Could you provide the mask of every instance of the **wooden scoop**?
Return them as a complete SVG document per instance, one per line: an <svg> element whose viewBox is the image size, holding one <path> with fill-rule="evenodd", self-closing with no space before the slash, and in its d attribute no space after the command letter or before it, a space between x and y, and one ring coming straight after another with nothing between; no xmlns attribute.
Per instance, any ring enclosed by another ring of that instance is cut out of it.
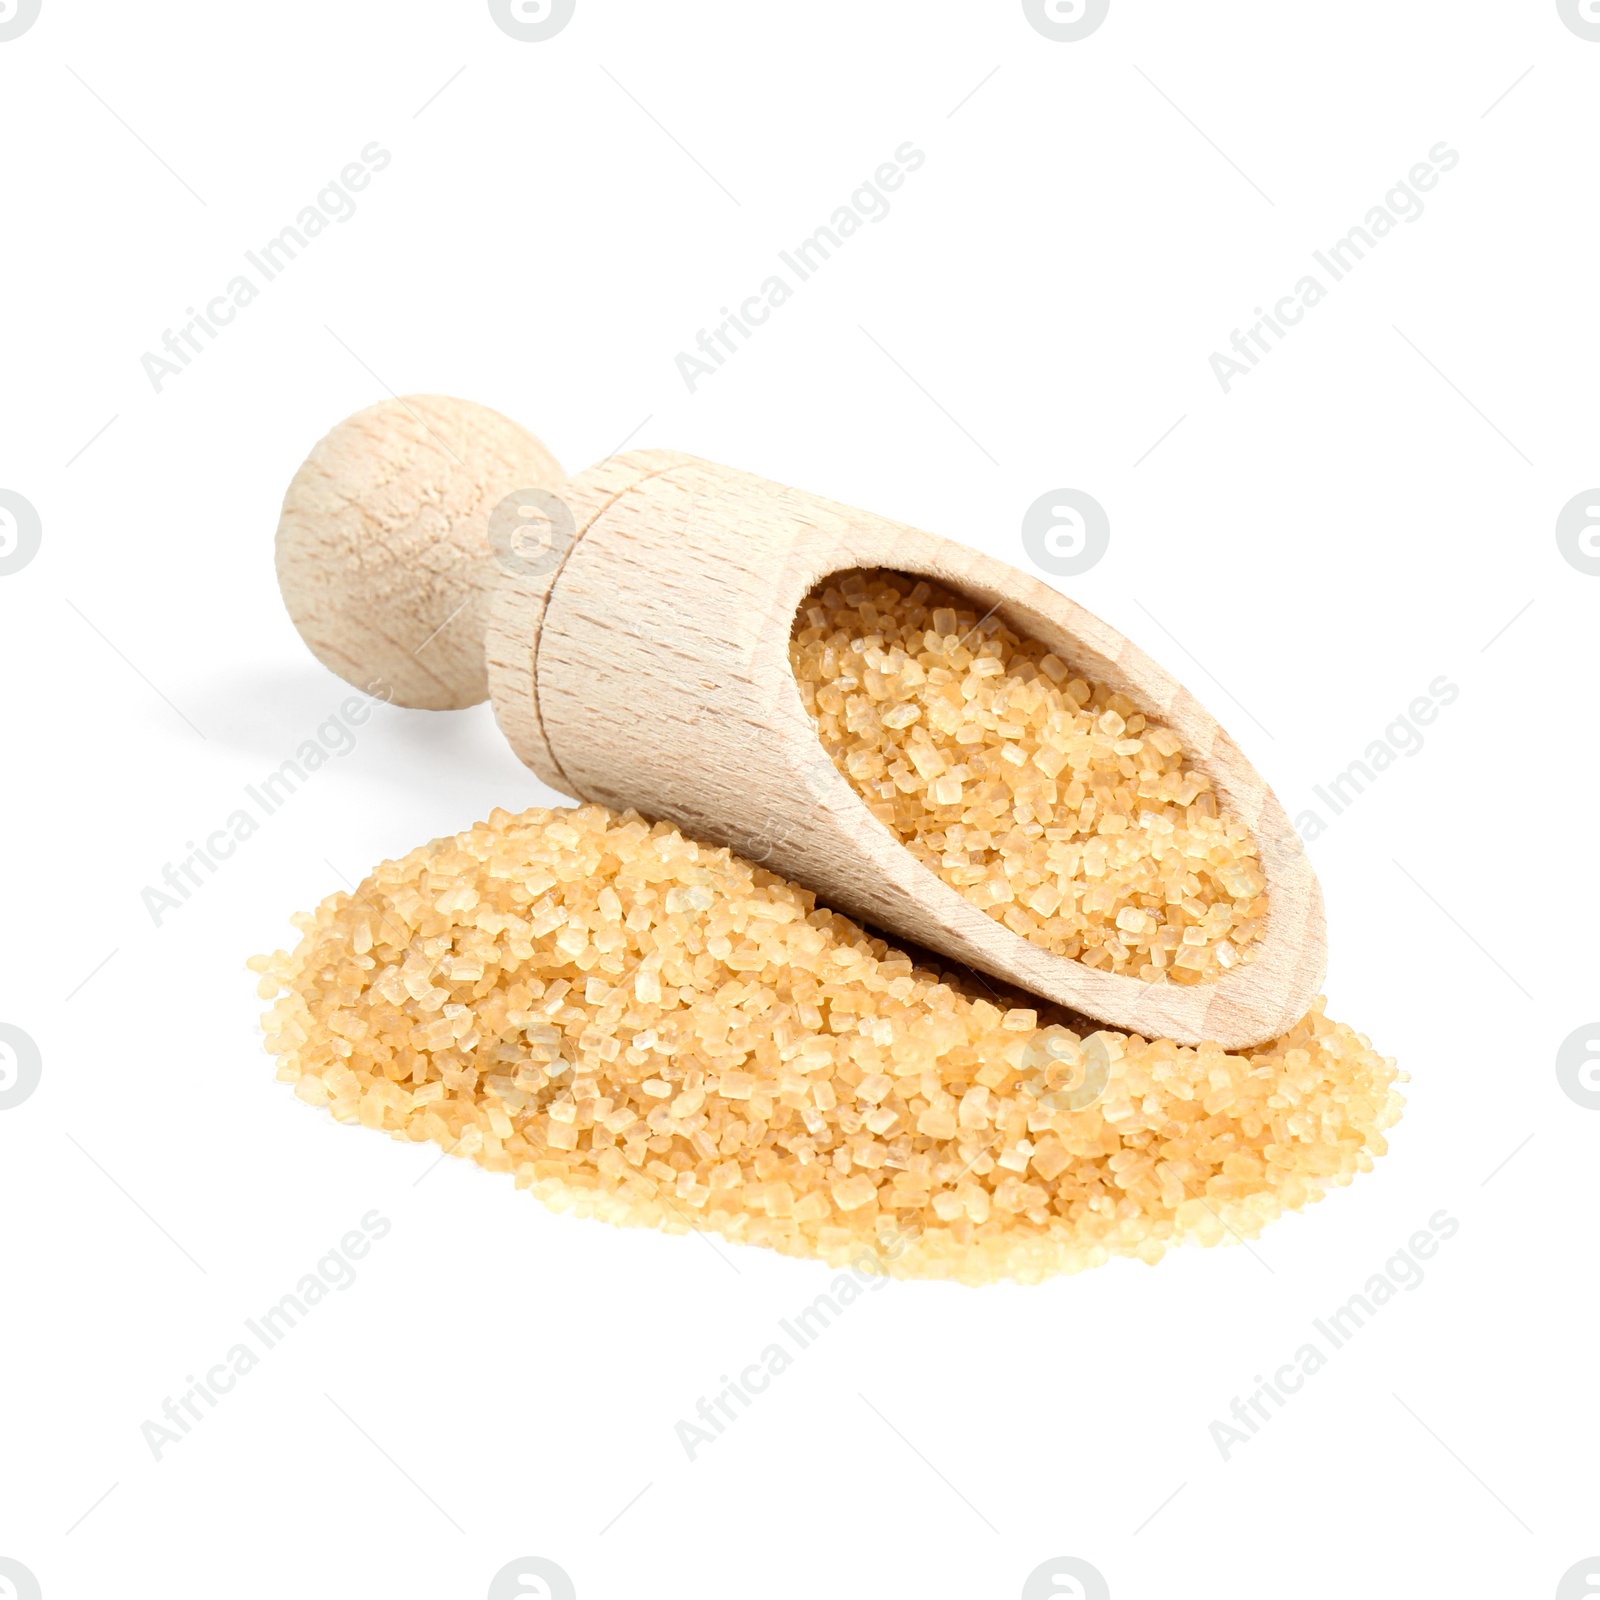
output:
<svg viewBox="0 0 1600 1600"><path fill-rule="evenodd" d="M276 542L279 583L291 616L316 655L350 683L405 704L434 708L475 704L488 691L500 726L520 759L555 790L664 820L804 884L832 907L1122 1030L1239 1050L1282 1034L1309 1009L1326 973L1325 922L1319 885L1280 803L1226 733L1184 687L1114 629L1037 579L958 543L726 467L663 450L628 451L567 480L539 442L496 412L438 396L384 402L343 422L316 446L287 491ZM821 747L792 675L788 648L796 609L821 578L853 568L882 568L936 580L1046 646L1084 678L1122 693L1179 736L1190 761L1253 834L1267 881L1268 913L1254 959L1213 980L1185 987L1108 973L1038 948L987 915L918 861L875 817Z"/></svg>

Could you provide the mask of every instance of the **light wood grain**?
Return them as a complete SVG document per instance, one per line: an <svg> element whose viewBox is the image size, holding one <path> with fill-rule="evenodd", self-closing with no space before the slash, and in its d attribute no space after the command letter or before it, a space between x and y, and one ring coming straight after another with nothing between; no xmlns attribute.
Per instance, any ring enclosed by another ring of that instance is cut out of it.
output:
<svg viewBox="0 0 1600 1600"><path fill-rule="evenodd" d="M664 451L614 457L574 479L562 493L573 513L572 539L545 571L503 579L491 611L487 643L489 685L499 723L521 758L553 788L666 820L806 885L832 906L1118 1028L1241 1049L1281 1034L1309 1008L1326 972L1325 926L1320 887L1281 805L1235 744L1187 690L1117 631L1037 579L957 543L725 467ZM819 746L789 667L788 642L797 605L821 578L852 567L887 568L936 580L997 611L1016 632L1039 639L1085 677L1120 691L1179 734L1193 763L1211 778L1221 799L1253 832L1268 881L1269 910L1255 960L1215 981L1182 988L1102 972L1038 948L987 916L918 862L872 814Z"/></svg>
<svg viewBox="0 0 1600 1600"><path fill-rule="evenodd" d="M557 461L532 434L490 408L445 396L418 395L383 401L342 421L314 447L286 492L276 538L276 569L286 608L309 648L330 670L369 693L412 707L449 710L481 702L488 692L482 646L489 607L501 569L487 538L490 512L511 492L528 487L558 489L566 479Z"/></svg>

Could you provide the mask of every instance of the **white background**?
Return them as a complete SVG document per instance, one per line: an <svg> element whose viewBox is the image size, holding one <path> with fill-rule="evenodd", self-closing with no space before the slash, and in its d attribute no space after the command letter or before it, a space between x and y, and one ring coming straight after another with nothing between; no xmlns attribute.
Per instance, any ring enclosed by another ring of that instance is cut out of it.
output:
<svg viewBox="0 0 1600 1600"><path fill-rule="evenodd" d="M1600 1119L1557 1086L1556 1047L1598 1012L1594 626L1600 583L1560 557L1557 511L1600 479L1595 194L1600 56L1545 0L1424 5L1120 0L1088 40L1048 42L1016 5L586 1L553 41L516 43L479 4L45 4L37 24L0 48L0 482L39 510L41 553L0 583L5 879L0 1018L38 1041L42 1085L0 1120L0 1554L29 1568L47 1600L90 1594L478 1597L515 1556L559 1562L584 1600L605 1596L1015 1595L1048 1557L1091 1561L1115 1596L1554 1595L1563 1572L1600 1551L1593 1372ZM293 939L286 919L383 859L487 814L551 799L508 752L489 714L384 711L160 928L139 897L349 694L302 647L275 594L271 542L282 490L315 438L388 391L462 394L522 420L574 471L628 443L685 449L957 537L1021 565L1021 514L1052 487L1092 493L1111 517L1109 555L1066 587L1193 686L1297 813L1441 673L1460 697L1310 848L1330 905L1329 1005L1412 1073L1406 1114L1379 1169L1258 1241L1019 1289L899 1282L867 1296L692 1464L673 1430L832 1276L816 1264L554 1217L497 1177L332 1121L273 1081L245 957ZM673 360L907 139L928 156L892 203L692 396ZM158 1463L139 1430L373 1207L393 1222L350 1289L327 1300ZM373 139L393 153L349 220L331 227L159 395L139 362ZM1461 1224L1427 1269L1226 1463L1207 1430L1442 1207ZM1444 139L1460 165L1228 396L1207 361Z"/></svg>

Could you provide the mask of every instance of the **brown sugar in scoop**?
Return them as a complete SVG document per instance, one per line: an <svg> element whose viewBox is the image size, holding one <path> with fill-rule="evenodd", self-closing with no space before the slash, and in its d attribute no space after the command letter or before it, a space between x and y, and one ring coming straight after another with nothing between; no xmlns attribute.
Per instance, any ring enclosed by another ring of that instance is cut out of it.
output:
<svg viewBox="0 0 1600 1600"><path fill-rule="evenodd" d="M826 752L872 812L923 864L989 916L1040 948L1096 968L1156 983L1199 984L1254 959L1268 906L1265 877L1249 830L1218 802L1210 779L1189 761L1178 736L1120 694L1077 677L1045 647L976 612L959 596L924 581L878 572L838 574L809 595L796 616L789 656L803 700Z"/></svg>

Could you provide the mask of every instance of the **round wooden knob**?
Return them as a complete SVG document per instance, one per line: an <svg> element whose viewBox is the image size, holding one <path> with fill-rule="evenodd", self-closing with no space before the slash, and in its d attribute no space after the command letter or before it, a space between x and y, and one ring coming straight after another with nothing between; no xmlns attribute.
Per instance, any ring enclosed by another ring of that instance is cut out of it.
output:
<svg viewBox="0 0 1600 1600"><path fill-rule="evenodd" d="M536 438L505 416L472 402L441 396L413 396L381 402L342 421L316 445L288 487L277 531L276 558L279 586L291 618L315 656L347 683L415 709L456 709L480 702L489 695L482 648L489 606L504 560L514 561L525 518L544 522L539 502L565 482L559 464Z"/></svg>

